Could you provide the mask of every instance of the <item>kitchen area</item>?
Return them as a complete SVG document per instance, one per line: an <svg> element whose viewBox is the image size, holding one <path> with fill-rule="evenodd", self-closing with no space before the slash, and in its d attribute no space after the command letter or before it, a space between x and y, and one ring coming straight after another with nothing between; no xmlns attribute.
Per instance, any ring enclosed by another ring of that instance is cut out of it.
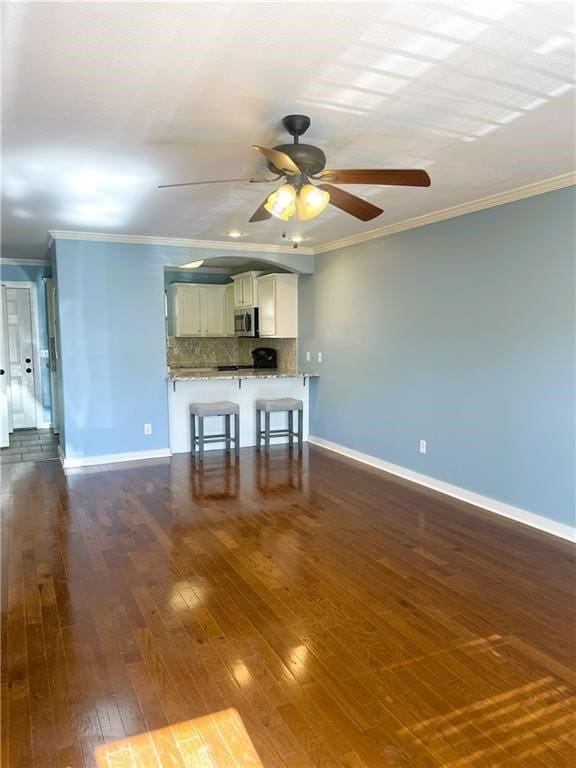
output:
<svg viewBox="0 0 576 768"><path fill-rule="evenodd" d="M191 452L190 403L228 401L238 403L240 410L240 446L256 445L256 400L263 398L295 398L303 401L303 440L308 438L309 404L309 379L317 374L298 371L298 275L261 263L232 272L216 265L201 272L198 268L165 270L170 448L172 453ZM287 418L285 413L272 413L271 428L283 428ZM207 428L211 434L221 431L220 418L214 417ZM222 448L224 444L215 442L209 448ZM288 438L278 438L274 441L286 442Z"/></svg>

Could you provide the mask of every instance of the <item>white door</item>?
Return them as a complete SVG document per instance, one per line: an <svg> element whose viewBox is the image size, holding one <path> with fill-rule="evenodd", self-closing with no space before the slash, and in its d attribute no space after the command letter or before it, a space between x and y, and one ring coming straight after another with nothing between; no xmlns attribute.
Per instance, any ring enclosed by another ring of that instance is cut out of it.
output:
<svg viewBox="0 0 576 768"><path fill-rule="evenodd" d="M10 395L12 418L12 425L14 429L36 427L36 409L35 380L33 359L32 324L30 290L26 288L6 288L6 308L8 332Z"/></svg>
<svg viewBox="0 0 576 768"><path fill-rule="evenodd" d="M9 445L10 417L9 395L8 388L9 377L8 374L9 362L7 336L6 293L6 288L1 285L0 298L0 447L5 447Z"/></svg>

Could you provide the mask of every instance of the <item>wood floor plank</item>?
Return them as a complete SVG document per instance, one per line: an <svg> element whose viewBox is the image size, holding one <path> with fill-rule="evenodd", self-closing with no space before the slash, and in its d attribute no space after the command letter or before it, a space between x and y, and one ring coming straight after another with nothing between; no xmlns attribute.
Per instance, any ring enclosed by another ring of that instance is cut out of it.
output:
<svg viewBox="0 0 576 768"><path fill-rule="evenodd" d="M574 732L576 704L574 546L312 447L297 458L278 445L266 456L243 449L238 466L214 452L199 466L187 456L64 472L56 461L4 466L0 503L2 518L2 764L10 768L191 768L439 768L568 768L576 763Z"/></svg>

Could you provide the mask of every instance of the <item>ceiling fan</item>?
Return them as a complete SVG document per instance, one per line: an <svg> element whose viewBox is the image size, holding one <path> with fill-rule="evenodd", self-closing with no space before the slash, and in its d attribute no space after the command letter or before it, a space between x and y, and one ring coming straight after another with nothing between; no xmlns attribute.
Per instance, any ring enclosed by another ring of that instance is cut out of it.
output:
<svg viewBox="0 0 576 768"><path fill-rule="evenodd" d="M229 179L162 185L158 188L163 188L243 181L254 183L273 183L284 178L284 183L267 197L249 219L250 222L264 221L272 216L286 221L296 213L301 220L308 220L318 215L330 204L362 221L369 221L381 214L383 210L369 202L334 185L370 184L427 187L432 183L426 171L417 169L345 169L325 170L326 160L325 154L319 147L299 143L299 137L305 133L310 125L310 117L303 115L287 115L282 122L288 133L294 137L293 144L282 144L270 149L257 145L252 146L266 158L268 168L275 176L270 178ZM311 180L321 182L312 185Z"/></svg>

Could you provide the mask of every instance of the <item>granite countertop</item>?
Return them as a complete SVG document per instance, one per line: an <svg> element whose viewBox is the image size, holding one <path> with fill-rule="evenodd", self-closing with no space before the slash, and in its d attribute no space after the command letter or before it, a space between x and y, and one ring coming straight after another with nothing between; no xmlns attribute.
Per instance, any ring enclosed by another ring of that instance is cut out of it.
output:
<svg viewBox="0 0 576 768"><path fill-rule="evenodd" d="M280 369L240 369L236 370L220 371L215 368L204 368L178 368L170 369L167 377L169 381L192 380L202 381L209 380L228 380L256 378L285 378L318 377L319 373L308 372L295 370L291 371L287 371Z"/></svg>

